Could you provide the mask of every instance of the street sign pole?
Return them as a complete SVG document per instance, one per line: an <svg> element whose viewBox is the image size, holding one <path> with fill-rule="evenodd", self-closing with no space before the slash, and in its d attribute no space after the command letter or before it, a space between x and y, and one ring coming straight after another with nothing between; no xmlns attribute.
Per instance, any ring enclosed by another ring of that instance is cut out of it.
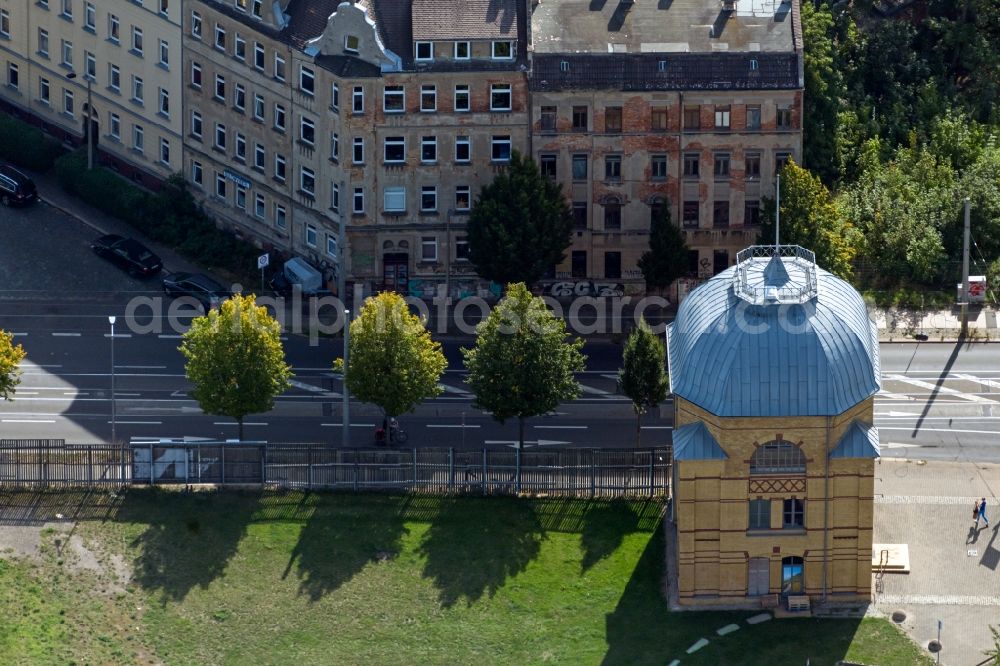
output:
<svg viewBox="0 0 1000 666"><path fill-rule="evenodd" d="M269 264L269 254L263 254L258 257L257 264L260 271L261 277L261 285L260 292L263 296L264 288L264 270Z"/></svg>

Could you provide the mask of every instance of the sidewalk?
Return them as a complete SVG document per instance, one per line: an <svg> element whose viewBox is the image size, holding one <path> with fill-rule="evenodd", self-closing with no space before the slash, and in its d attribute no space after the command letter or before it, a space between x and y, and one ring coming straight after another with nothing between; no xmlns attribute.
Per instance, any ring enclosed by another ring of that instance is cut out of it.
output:
<svg viewBox="0 0 1000 666"><path fill-rule="evenodd" d="M938 621L942 621L941 640L941 663L956 666L976 665L985 659L983 651L993 646L989 625L1000 627L1000 465L968 462L941 462L905 461L886 458L878 461L875 472L874 543L908 544L911 570L910 574L885 573L883 592L874 594L873 610L887 617L899 609L907 615L901 626L916 643L926 648L930 640L937 638ZM986 496L990 528L980 523L978 532L973 531L972 502Z"/></svg>

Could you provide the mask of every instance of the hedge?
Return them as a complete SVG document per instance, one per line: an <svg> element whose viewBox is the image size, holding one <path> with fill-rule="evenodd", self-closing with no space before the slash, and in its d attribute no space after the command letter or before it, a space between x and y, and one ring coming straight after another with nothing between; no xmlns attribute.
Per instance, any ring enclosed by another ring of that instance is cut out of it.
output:
<svg viewBox="0 0 1000 666"><path fill-rule="evenodd" d="M42 172L48 171L56 160L63 152L62 144L37 128L9 115L0 114L0 158L31 170Z"/></svg>
<svg viewBox="0 0 1000 666"><path fill-rule="evenodd" d="M179 173L170 177L160 192L154 194L131 183L103 166L87 171L85 151L77 150L58 159L55 164L56 174L62 188L103 212L123 220L154 241L170 246L192 261L211 269L221 269L231 273L245 284L252 284L258 251L253 245L216 226L215 222L200 209L191 195L186 182Z"/></svg>

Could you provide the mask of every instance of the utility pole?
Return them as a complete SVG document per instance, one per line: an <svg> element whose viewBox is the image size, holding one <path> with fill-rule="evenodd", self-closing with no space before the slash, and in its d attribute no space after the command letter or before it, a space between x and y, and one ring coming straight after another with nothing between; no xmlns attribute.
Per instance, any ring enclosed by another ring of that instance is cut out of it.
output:
<svg viewBox="0 0 1000 666"><path fill-rule="evenodd" d="M347 449L350 445L350 437L349 392L347 386L346 376L348 368L349 358L349 345L350 309L344 308L344 332L343 355L343 371L344 373L342 385L342 410L343 414L342 423L343 430L342 435L342 446Z"/></svg>
<svg viewBox="0 0 1000 666"><path fill-rule="evenodd" d="M970 241L970 198L964 198L964 223L963 246L962 273L961 316L961 322L960 337L965 338L968 333L968 313L969 291L969 263Z"/></svg>

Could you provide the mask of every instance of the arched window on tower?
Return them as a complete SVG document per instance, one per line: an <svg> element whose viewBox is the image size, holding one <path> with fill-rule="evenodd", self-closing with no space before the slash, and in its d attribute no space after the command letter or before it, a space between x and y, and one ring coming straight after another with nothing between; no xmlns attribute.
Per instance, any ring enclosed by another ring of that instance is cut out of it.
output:
<svg viewBox="0 0 1000 666"><path fill-rule="evenodd" d="M801 474L805 472L806 458L801 449L793 444L780 440L775 440L759 446L753 454L750 461L750 475L763 474Z"/></svg>

